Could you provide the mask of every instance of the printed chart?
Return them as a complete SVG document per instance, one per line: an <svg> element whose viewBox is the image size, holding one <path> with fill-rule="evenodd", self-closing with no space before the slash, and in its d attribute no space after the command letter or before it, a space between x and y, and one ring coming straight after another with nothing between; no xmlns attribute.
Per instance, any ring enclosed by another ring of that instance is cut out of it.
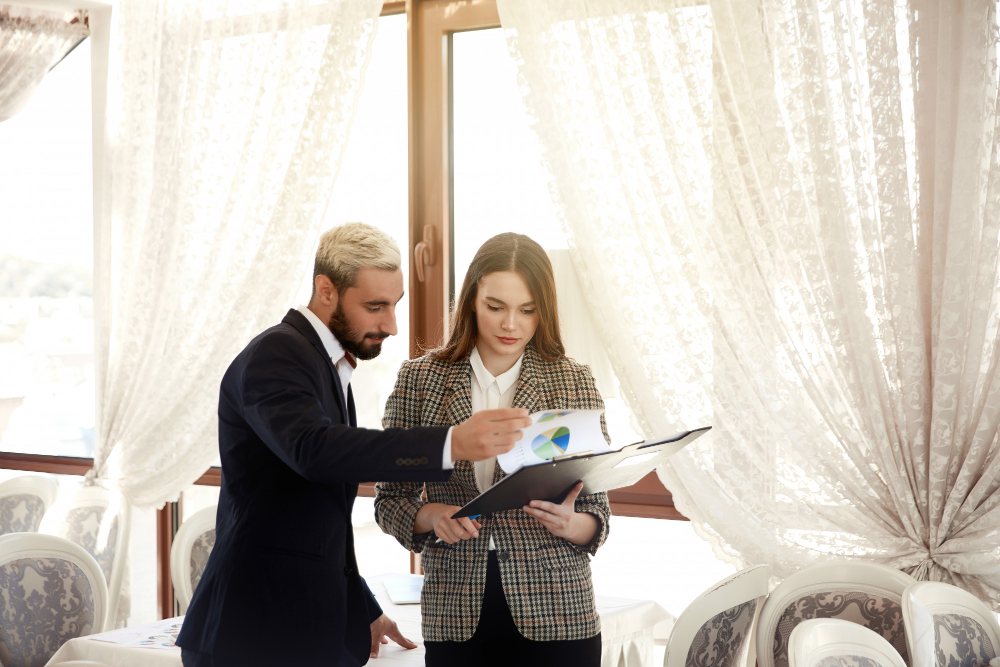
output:
<svg viewBox="0 0 1000 667"><path fill-rule="evenodd" d="M602 410L563 410L561 411L541 411L531 415L532 425L524 429L522 437L510 452L498 456L498 462L505 473L509 474L523 466L544 463L560 456L576 454L590 451L596 453L611 450L604 437L601 421Z"/></svg>
<svg viewBox="0 0 1000 667"><path fill-rule="evenodd" d="M570 437L570 431L567 427L564 426L545 431L538 435L532 440L531 447L535 455L542 459L549 460L557 456L564 455L569 447Z"/></svg>

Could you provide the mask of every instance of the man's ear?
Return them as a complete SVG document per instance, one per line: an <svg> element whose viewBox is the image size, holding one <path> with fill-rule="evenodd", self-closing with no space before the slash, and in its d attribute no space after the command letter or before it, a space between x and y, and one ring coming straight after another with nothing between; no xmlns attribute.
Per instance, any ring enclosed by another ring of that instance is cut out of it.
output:
<svg viewBox="0 0 1000 667"><path fill-rule="evenodd" d="M314 277L314 286L316 297L323 306L336 309L339 301L339 295L331 280L326 276L321 274Z"/></svg>

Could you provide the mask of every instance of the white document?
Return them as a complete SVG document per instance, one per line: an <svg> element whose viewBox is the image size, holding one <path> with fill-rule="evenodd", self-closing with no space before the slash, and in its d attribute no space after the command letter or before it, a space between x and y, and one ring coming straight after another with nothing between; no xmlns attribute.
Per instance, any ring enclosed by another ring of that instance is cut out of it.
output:
<svg viewBox="0 0 1000 667"><path fill-rule="evenodd" d="M111 631L86 637L88 639L106 642L128 647L156 649L176 649L175 642L182 626L183 616L159 621L139 626Z"/></svg>
<svg viewBox="0 0 1000 667"><path fill-rule="evenodd" d="M523 436L510 452L498 456L498 462L505 473L510 474L524 466L544 463L556 457L590 452L597 453L611 451L611 447L606 442L601 425L601 416L604 410L560 410L531 413L532 425L523 430Z"/></svg>

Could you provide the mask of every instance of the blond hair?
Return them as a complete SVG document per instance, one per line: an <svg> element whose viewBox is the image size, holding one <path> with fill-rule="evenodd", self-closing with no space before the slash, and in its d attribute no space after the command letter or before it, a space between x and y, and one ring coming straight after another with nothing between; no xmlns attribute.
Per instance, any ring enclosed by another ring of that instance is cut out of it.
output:
<svg viewBox="0 0 1000 667"><path fill-rule="evenodd" d="M373 226L359 222L350 222L330 229L321 236L315 259L313 278L313 292L315 296L315 277L321 275L327 276L340 294L355 285L358 272L365 268L375 268L387 271L398 271L401 266L401 256L397 244L388 234Z"/></svg>

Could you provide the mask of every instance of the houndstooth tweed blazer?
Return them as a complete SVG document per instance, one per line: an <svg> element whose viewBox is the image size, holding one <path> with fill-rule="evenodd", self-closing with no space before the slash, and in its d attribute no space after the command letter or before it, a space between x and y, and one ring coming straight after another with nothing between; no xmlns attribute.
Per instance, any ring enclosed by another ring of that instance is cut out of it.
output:
<svg viewBox="0 0 1000 667"><path fill-rule="evenodd" d="M608 539L610 510L606 493L578 497L575 511L593 513L601 527L590 544L580 547L550 533L543 525L520 509L482 515L479 537L451 545L436 541L433 532L413 535L413 526L425 486L427 502L462 506L478 495L473 462L457 461L450 481L430 483L377 483L375 513L380 527L408 549L422 554L421 564L426 572L421 599L424 641L465 641L471 639L478 623L485 585L489 539L494 538L504 591L514 620L522 636L536 641L571 640L592 637L600 631L600 620L596 611L588 554L592 554ZM471 416L471 367L468 359L453 364L426 356L402 364L395 388L387 402L383 422L384 428L460 424ZM526 349L512 405L532 411L560 409L599 409L605 407L588 367L567 358L547 363L530 344ZM505 476L501 468L495 465L494 483Z"/></svg>

